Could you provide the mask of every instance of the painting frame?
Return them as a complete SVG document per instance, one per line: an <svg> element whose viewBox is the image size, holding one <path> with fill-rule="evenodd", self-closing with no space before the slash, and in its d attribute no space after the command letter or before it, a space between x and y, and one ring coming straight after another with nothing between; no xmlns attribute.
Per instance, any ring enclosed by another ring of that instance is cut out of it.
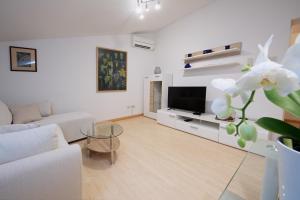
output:
<svg viewBox="0 0 300 200"><path fill-rule="evenodd" d="M10 55L10 71L25 72L37 72L37 49L32 48L20 47L15 46L11 46L9 47Z"/></svg>
<svg viewBox="0 0 300 200"><path fill-rule="evenodd" d="M110 92L123 92L127 91L127 67L128 69L127 63L128 65L127 51L116 49L101 47L96 47L96 91L97 93ZM101 64L103 61L103 54L101 57L101 51L115 53L123 54L126 57L124 58L125 66L124 68L125 72L124 78L125 83L121 89L119 88L105 88L105 86L100 82L105 78L100 76L102 76L100 72L101 72Z"/></svg>

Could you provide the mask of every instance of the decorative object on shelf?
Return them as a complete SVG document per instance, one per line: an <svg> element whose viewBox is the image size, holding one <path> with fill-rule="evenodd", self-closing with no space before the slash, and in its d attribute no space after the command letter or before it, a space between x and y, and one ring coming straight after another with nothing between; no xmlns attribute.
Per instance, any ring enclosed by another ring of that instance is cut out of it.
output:
<svg viewBox="0 0 300 200"><path fill-rule="evenodd" d="M185 56L184 61L186 64L188 63L200 61L210 59L216 58L229 56L238 55L241 53L242 43L240 42L236 42L238 43L233 43L229 45L226 45L224 46L211 49L207 49L202 51L195 52L186 54Z"/></svg>
<svg viewBox="0 0 300 200"><path fill-rule="evenodd" d="M264 46L259 45L260 52L253 66L249 67L243 69L244 73L238 81L231 79L214 79L211 84L224 92L224 97L214 100L211 107L213 112L220 118L227 118L235 110L241 113L241 118L238 123L230 123L227 127L228 134L233 134L239 138L237 142L240 147L245 147L247 141L251 141L255 142L257 138L257 133L255 125L249 122L246 117L246 111L248 107L254 100L256 90L263 88L265 95L269 101L286 111L295 116L300 117L300 92L299 88L300 74L300 34L299 34L294 45L287 50L281 64L270 60L268 54L270 46L272 42L273 36L271 36ZM299 172L300 166L300 129L293 126L281 120L269 117L262 117L256 121L256 124L269 131L283 135L277 141L277 148L279 151L279 190L281 200L294 200L299 199L300 193L299 187L300 183L300 176ZM238 96L242 98L244 105L240 108L232 107L232 98Z"/></svg>
<svg viewBox="0 0 300 200"><path fill-rule="evenodd" d="M154 74L161 74L161 72L162 72L160 67L158 66L156 66L154 70Z"/></svg>
<svg viewBox="0 0 300 200"><path fill-rule="evenodd" d="M127 52L125 51L116 50L98 47L97 50L97 81L96 79L97 85L97 92L110 91L126 91L127 87Z"/></svg>
<svg viewBox="0 0 300 200"><path fill-rule="evenodd" d="M205 50L203 50L203 54L208 54L213 52L213 50L209 49Z"/></svg>
<svg viewBox="0 0 300 200"><path fill-rule="evenodd" d="M10 70L13 71L32 72L37 72L37 50L32 48L28 48L20 47L10 46Z"/></svg>
<svg viewBox="0 0 300 200"><path fill-rule="evenodd" d="M184 68L187 69L192 68L192 66L188 63L187 63Z"/></svg>
<svg viewBox="0 0 300 200"><path fill-rule="evenodd" d="M136 12L139 16L139 19L142 20L145 18L145 15L143 14L149 12L151 7L154 7L155 10L160 10L161 8L160 0L137 0L137 5Z"/></svg>

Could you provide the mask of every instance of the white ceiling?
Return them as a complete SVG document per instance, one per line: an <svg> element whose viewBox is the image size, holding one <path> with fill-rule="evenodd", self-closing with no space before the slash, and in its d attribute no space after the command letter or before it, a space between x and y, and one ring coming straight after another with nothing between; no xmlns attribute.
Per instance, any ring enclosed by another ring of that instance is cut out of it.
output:
<svg viewBox="0 0 300 200"><path fill-rule="evenodd" d="M135 12L136 4L136 0L0 0L0 41L24 40L46 38L85 36L131 33L136 32L142 32L155 31L192 12L206 5L214 0L161 0L162 9L159 11L152 10L146 14L143 21L139 20Z"/></svg>

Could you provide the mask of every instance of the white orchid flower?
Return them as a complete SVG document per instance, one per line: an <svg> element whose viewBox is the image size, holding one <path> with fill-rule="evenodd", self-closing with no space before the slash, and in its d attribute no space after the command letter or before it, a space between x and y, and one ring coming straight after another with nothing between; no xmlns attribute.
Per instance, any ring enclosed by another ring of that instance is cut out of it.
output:
<svg viewBox="0 0 300 200"><path fill-rule="evenodd" d="M280 95L285 96L298 88L298 76L293 72L281 67L281 65L272 61L268 61L252 67L250 71L243 75L237 82L237 86L241 88L242 90L251 91L258 89L262 87L266 90L270 90L274 88L277 89Z"/></svg>
<svg viewBox="0 0 300 200"><path fill-rule="evenodd" d="M218 118L222 119L226 119L232 115L233 113L233 109L231 107L231 97L227 94L226 93L224 97L218 98L214 100L211 106L212 111L216 114Z"/></svg>
<svg viewBox="0 0 300 200"><path fill-rule="evenodd" d="M258 47L260 50L259 54L258 55L254 64L254 66L267 61L271 61L270 60L268 55L270 46L273 40L274 35L272 34L266 42L264 46L262 47L259 43Z"/></svg>
<svg viewBox="0 0 300 200"><path fill-rule="evenodd" d="M298 75L299 81L300 79L300 33L297 37L295 44L290 47L285 54L285 55L282 61L283 67L292 71Z"/></svg>
<svg viewBox="0 0 300 200"><path fill-rule="evenodd" d="M214 87L234 97L238 95L239 90L236 85L236 81L233 79L223 79L219 78L217 79L213 79L211 83L213 87Z"/></svg>
<svg viewBox="0 0 300 200"><path fill-rule="evenodd" d="M236 85L236 81L233 79L224 79L218 78L220 79L215 79L211 82L212 86L222 91L227 94L228 94L233 97L235 97L239 95L244 103L249 99L251 91L243 91Z"/></svg>
<svg viewBox="0 0 300 200"><path fill-rule="evenodd" d="M298 88L298 76L293 72L282 67L282 65L278 63L271 61L268 57L268 52L273 36L271 36L266 43L264 47L259 45L260 52L258 57L256 61L256 65L251 68L250 71L243 75L237 82L237 87L244 91L252 91L258 89L262 87L266 90L270 90L274 88L277 89L278 93L283 96L287 95Z"/></svg>

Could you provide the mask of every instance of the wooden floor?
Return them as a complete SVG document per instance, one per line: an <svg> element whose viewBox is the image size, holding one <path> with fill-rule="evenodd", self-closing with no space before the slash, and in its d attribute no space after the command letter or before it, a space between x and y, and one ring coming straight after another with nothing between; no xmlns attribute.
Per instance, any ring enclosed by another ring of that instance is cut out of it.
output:
<svg viewBox="0 0 300 200"><path fill-rule="evenodd" d="M139 117L118 122L124 129L124 133L119 137L121 141L121 145L117 152L117 159L115 165L110 165L110 159L109 154L101 154L93 153L89 158L83 146L84 141L79 143L83 148L83 200L202 200L217 199L224 189L245 155L245 152L176 130L163 126L157 124L156 121L143 117Z"/></svg>

